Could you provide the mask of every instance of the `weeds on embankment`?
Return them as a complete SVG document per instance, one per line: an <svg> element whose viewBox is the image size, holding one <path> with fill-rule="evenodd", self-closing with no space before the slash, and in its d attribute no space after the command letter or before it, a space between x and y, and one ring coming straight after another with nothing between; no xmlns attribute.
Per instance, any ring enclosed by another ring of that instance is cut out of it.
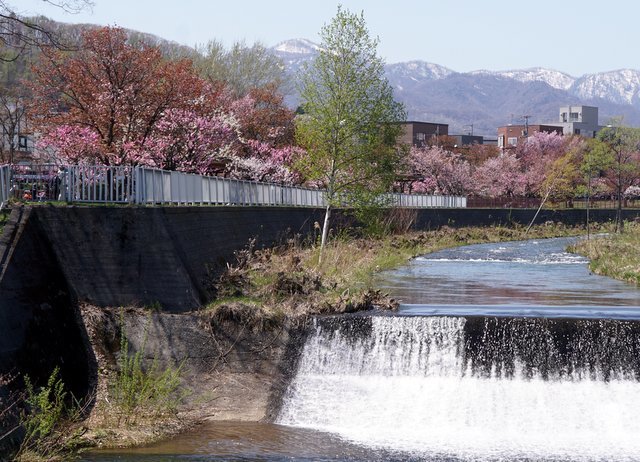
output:
<svg viewBox="0 0 640 462"><path fill-rule="evenodd" d="M177 409L186 395L182 380L182 366L162 365L155 358L149 359L146 343L150 316L148 314L141 345L133 351L126 333L123 316L119 320L120 334L120 350L113 368L108 367L103 371L104 391L94 403L94 394L79 402L67 391L56 367L45 385L35 386L27 375L23 377L24 386L22 391L10 393L8 385L18 377L0 379L0 460L32 461L57 460L71 460L82 449L92 447L131 446L149 442L177 431L186 425L177 418ZM96 404L88 421L88 413L91 404Z"/></svg>
<svg viewBox="0 0 640 462"><path fill-rule="evenodd" d="M217 300L208 305L212 316L221 320L233 320L258 329L279 324L283 319L293 319L312 314L337 313L365 310L374 308L395 309L398 303L375 288L373 282L376 273L400 266L413 257L446 248L469 244L576 235L583 233L582 229L554 223L534 226L526 235L524 227L479 227L457 228L444 227L434 231L413 232L375 237L353 237L346 235L335 237L324 250L323 261L319 264L319 249L317 244L291 240L284 245L273 249L255 250L252 243L244 250L236 254L237 259L216 282Z"/></svg>
<svg viewBox="0 0 640 462"><path fill-rule="evenodd" d="M86 412L86 406L76 400L66 389L65 385L59 375L59 369L55 368L44 385L36 386L28 376L24 377L25 388L23 392L10 394L10 398L6 403L0 398L0 424L8 424L11 428L0 437L0 444L3 438L19 435L19 445L14 444L9 439L7 445L1 445L2 449L11 460L26 462L26 461L63 460L73 455L83 444L82 437L87 430L82 424L83 417Z"/></svg>
<svg viewBox="0 0 640 462"><path fill-rule="evenodd" d="M621 234L613 234L593 236L588 240L582 240L569 249L574 252L586 256L591 260L589 267L594 273L640 285L640 224L635 222L627 222L624 227L625 232Z"/></svg>
<svg viewBox="0 0 640 462"><path fill-rule="evenodd" d="M5 208L5 209L0 210L0 235L1 235L8 220L10 215L10 210Z"/></svg>
<svg viewBox="0 0 640 462"><path fill-rule="evenodd" d="M119 352L117 358L117 367L104 380L108 383L105 392L100 398L92 417L91 431L88 437L92 446L132 446L155 439L165 431L168 433L180 425L176 416L178 408L186 394L182 382L182 365L161 365L157 358L148 359L147 337L151 314L148 313L141 344L133 352L125 327L124 317L122 312L119 323L120 333Z"/></svg>

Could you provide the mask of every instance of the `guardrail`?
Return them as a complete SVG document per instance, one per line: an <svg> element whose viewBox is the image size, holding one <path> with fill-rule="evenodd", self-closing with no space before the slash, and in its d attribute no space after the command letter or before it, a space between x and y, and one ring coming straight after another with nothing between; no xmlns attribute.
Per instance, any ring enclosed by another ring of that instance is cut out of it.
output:
<svg viewBox="0 0 640 462"><path fill-rule="evenodd" d="M411 208L463 208L467 207L467 198L459 196L424 195L415 195L396 193L389 194L392 198L392 202L395 206Z"/></svg>
<svg viewBox="0 0 640 462"><path fill-rule="evenodd" d="M146 204L207 205L260 205L275 206L279 205L296 206L321 207L325 204L323 191L305 188L216 177L211 177L172 171L144 168L137 168L136 203Z"/></svg>
<svg viewBox="0 0 640 462"><path fill-rule="evenodd" d="M69 202L116 203L127 203L134 202L136 190L136 168L127 166L69 166L61 168L62 183L65 185L64 198Z"/></svg>
<svg viewBox="0 0 640 462"><path fill-rule="evenodd" d="M7 189L0 192L0 198L10 196L9 185L13 185L13 193L19 199L36 201L57 200L83 203L131 203L153 205L211 205L324 207L326 203L323 190L201 175L143 167L117 166L89 166L22 165L18 166L3 166L0 172L0 188L6 183ZM390 204L400 207L426 208L445 207L454 208L466 207L466 197L429 195L415 195L395 193L389 194Z"/></svg>

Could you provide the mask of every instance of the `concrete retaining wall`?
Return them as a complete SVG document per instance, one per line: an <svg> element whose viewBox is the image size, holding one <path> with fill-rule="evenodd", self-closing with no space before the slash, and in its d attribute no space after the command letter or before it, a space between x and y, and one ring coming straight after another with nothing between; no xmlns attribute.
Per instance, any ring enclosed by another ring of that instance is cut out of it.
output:
<svg viewBox="0 0 640 462"><path fill-rule="evenodd" d="M287 236L299 233L309 235L322 214L320 210L293 208L214 208L54 207L15 208L0 238L0 373L27 374L37 383L45 382L55 366L60 366L63 380L77 396L83 396L96 382L96 360L77 307L83 303L103 307L159 304L167 313L178 313L196 309L212 297L206 281L216 275L233 257L234 252L245 247L250 239L255 238L257 247L277 244Z"/></svg>
<svg viewBox="0 0 640 462"><path fill-rule="evenodd" d="M57 365L61 368L61 377L76 396L84 396L91 380L90 365L92 361L84 347L83 331L71 298L69 289L43 230L38 215L28 208L13 210L0 241L0 253L3 257L0 266L0 374L28 375L36 382L45 381Z"/></svg>
<svg viewBox="0 0 640 462"><path fill-rule="evenodd" d="M250 239L255 238L257 247L271 246L294 234L309 234L320 215L318 210L295 208L208 207L140 208L125 208L77 207L61 208L43 207L32 210L42 225L43 239L47 239L75 299L99 306L147 305L158 304L166 311L181 312L197 308L212 298L207 282L232 260L235 252L247 246Z"/></svg>

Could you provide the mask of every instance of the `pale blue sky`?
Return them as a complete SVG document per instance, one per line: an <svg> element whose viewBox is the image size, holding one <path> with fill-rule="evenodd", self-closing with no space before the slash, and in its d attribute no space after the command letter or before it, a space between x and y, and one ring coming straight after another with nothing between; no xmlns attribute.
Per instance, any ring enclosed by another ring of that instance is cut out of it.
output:
<svg viewBox="0 0 640 462"><path fill-rule="evenodd" d="M85 22L108 25L117 25L150 33L188 45L204 43L214 38L228 44L240 38L248 42L261 41L269 47L289 38L305 38L318 42L318 31L336 12L338 3L355 12L363 11L371 34L380 38L379 54L389 63L419 59L439 64L460 72L482 69L499 70L545 67L565 72L574 76L623 68L640 69L640 3L636 0L609 0L605 2L593 0L540 0L531 2L512 0L344 0L340 2L332 0L225 0L95 0L93 11L71 16L45 5L42 0L6 0L23 13L38 13L67 22Z"/></svg>

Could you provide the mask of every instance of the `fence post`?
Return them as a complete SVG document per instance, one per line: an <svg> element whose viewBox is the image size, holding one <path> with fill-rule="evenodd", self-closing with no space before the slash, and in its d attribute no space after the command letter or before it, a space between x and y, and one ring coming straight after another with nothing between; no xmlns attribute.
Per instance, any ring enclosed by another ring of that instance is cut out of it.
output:
<svg viewBox="0 0 640 462"><path fill-rule="evenodd" d="M134 169L134 173L133 184L132 186L133 190L134 203L139 204L141 203L142 190L142 182L141 167L137 165Z"/></svg>

